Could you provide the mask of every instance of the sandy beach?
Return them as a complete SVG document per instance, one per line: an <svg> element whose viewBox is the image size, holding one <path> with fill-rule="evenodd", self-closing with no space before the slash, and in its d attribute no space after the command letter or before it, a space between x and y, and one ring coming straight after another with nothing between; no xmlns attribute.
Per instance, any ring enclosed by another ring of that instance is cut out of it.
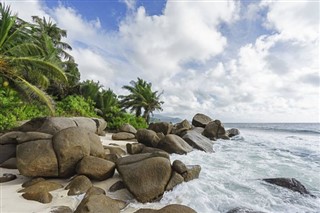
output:
<svg viewBox="0 0 320 213"><path fill-rule="evenodd" d="M68 206L74 211L78 205L81 201L84 195L74 196L68 196L67 193L68 191L63 188L50 192L53 197L52 202L48 204L43 204L39 202L27 200L22 197L22 193L18 193L19 190L22 189L22 184L27 181L31 179L27 177L20 175L18 169L10 169L0 168L0 176L6 173L16 174L17 178L15 180L3 183L0 184L0 213L43 213L47 213L54 209L54 207L63 206ZM101 188L105 190L108 196L117 199L128 201L133 199L132 195L125 189L123 189L113 193L107 193L110 186L120 179L117 171L113 177L104 181L92 181L93 185ZM103 145L118 144L121 149L126 150L125 147L126 143L130 143L130 141L115 141L111 139L112 134L108 133L101 138ZM64 179L52 178L51 181L57 182L65 186L67 185L70 179ZM138 209L128 207L120 211L124 213L129 213L133 212Z"/></svg>

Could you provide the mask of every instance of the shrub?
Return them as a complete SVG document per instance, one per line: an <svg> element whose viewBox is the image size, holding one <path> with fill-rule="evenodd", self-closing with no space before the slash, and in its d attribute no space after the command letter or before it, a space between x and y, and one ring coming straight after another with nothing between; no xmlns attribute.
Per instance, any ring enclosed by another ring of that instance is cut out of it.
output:
<svg viewBox="0 0 320 213"><path fill-rule="evenodd" d="M94 102L90 99L85 99L84 97L80 96L68 96L58 103L57 101L56 108L56 114L59 116L76 116L93 117L97 117L97 114L95 113L94 106Z"/></svg>

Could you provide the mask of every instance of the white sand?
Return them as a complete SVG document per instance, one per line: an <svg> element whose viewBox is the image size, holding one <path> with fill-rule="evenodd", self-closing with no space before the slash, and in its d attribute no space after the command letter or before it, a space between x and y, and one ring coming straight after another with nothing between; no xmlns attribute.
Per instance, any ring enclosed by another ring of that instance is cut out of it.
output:
<svg viewBox="0 0 320 213"><path fill-rule="evenodd" d="M63 189L63 188L50 192L53 197L52 202L48 204L43 204L39 202L27 200L22 197L22 193L17 193L22 187L21 185L25 182L30 179L19 174L19 171L16 169L8 169L0 168L0 177L5 173L9 173L17 175L17 179L9 182L4 183L0 183L0 213L49 213L53 207L60 206L68 206L74 211L82 199L83 195L77 196L68 196L67 193L68 191ZM94 181L93 180L93 184L105 190L110 197L126 201L132 201L133 197L126 189L120 190L114 193L109 193L107 192L110 186L119 180L119 175L115 173L114 177L107 180L98 182ZM111 143L118 144L121 149L126 150L125 145L130 141L115 141L110 138L112 134L108 134L100 139L104 145L108 145ZM50 179L50 181L54 181L60 183L65 186L68 184L68 179ZM131 207L128 207L120 212L127 213L131 213L137 210Z"/></svg>

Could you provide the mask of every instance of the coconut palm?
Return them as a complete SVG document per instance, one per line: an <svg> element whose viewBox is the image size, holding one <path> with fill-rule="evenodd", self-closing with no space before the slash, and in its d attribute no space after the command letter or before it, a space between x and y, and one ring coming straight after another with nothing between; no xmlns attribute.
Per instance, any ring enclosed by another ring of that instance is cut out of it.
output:
<svg viewBox="0 0 320 213"><path fill-rule="evenodd" d="M0 14L1 18L0 23L0 77L10 83L11 87L17 90L24 97L30 100L37 100L46 104L52 113L54 112L54 107L53 100L42 90L49 86L50 79L55 79L56 81L67 82L67 77L58 62L53 58L48 57L48 54L45 54L45 50L38 45L36 40L32 33L33 25L30 24L20 19L16 16L11 14L11 8L0 3ZM50 45L50 40L44 36L49 47Z"/></svg>
<svg viewBox="0 0 320 213"><path fill-rule="evenodd" d="M120 102L121 106L125 109L130 109L130 113L135 112L135 113L137 117L142 115L143 118L145 118L148 124L150 119L150 115L151 113L152 115L155 110L162 110L161 106L164 102L159 100L162 93L158 94L158 91L153 92L151 88L153 84L147 82L140 78L139 77L137 81L132 81L131 80L130 85L126 85L122 88L127 90L131 93L127 95L124 95L118 97L122 100ZM143 110L143 114L142 114L142 110Z"/></svg>

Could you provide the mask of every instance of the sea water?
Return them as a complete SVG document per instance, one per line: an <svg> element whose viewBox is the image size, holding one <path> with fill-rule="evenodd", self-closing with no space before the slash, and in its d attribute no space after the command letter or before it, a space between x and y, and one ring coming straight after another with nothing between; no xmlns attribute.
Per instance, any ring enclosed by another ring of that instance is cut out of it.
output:
<svg viewBox="0 0 320 213"><path fill-rule="evenodd" d="M215 140L213 147L216 153L207 153L200 151L194 151L185 155L171 155L171 161L178 159L189 165L200 165L202 169L199 178L176 186L172 191L166 192L160 202L143 204L135 202L130 206L138 208L159 208L169 204L184 204L194 209L199 213L206 213L225 212L236 207L243 207L265 212L305 213L320 213L320 123L314 124L225 124L227 128L237 127L242 133L231 140ZM305 196L287 189L263 182L262 178L275 178L277 177L297 178L316 198Z"/></svg>

